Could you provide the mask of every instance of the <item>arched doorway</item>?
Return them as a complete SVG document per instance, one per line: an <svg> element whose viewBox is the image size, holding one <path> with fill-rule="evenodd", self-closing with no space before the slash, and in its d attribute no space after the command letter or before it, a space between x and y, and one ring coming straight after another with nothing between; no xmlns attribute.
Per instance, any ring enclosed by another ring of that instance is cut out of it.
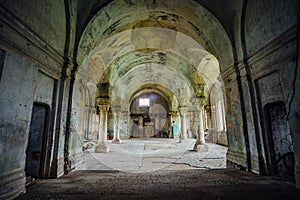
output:
<svg viewBox="0 0 300 200"><path fill-rule="evenodd" d="M167 100L157 93L153 92L147 92L140 95L133 100L130 105L130 116L132 123L130 137L136 138L143 137L156 137L160 138L164 137L168 138L173 136L170 130L171 121L169 111L170 104Z"/></svg>

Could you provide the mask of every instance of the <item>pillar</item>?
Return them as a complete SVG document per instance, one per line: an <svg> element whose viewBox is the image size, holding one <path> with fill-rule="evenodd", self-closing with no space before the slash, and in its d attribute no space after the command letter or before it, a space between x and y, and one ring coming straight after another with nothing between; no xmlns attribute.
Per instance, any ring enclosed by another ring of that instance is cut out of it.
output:
<svg viewBox="0 0 300 200"><path fill-rule="evenodd" d="M143 116L138 116L138 123L139 133L139 137L143 137L144 136L143 131Z"/></svg>
<svg viewBox="0 0 300 200"><path fill-rule="evenodd" d="M114 134L113 138L112 143L119 144L121 143L120 136L120 119L121 115L120 117L121 113L120 110L113 110L114 122Z"/></svg>
<svg viewBox="0 0 300 200"><path fill-rule="evenodd" d="M217 123L216 107L214 104L211 108L211 111L212 115L211 113L212 128L210 134L212 135L211 138L212 136L212 141L213 143L217 143L218 128Z"/></svg>
<svg viewBox="0 0 300 200"><path fill-rule="evenodd" d="M185 140L189 139L187 137L187 114L188 108L184 106L182 107L180 107L181 124L181 133L180 140Z"/></svg>
<svg viewBox="0 0 300 200"><path fill-rule="evenodd" d="M197 129L197 138L196 142L194 146L194 150L197 151L205 152L208 151L208 147L205 143L204 128L204 123L203 119L204 111L204 100L200 98L197 98L195 103L196 113L199 120L197 126L196 131Z"/></svg>
<svg viewBox="0 0 300 200"><path fill-rule="evenodd" d="M201 144L205 144L204 129L203 122L204 124L203 117L204 112L204 108L202 105L199 110L200 111L199 114L199 120L198 133L200 137L198 138L200 138L199 143Z"/></svg>
<svg viewBox="0 0 300 200"><path fill-rule="evenodd" d="M159 115L155 115L155 125L154 123L155 127L155 134L159 133L160 129L161 131L160 120L160 116Z"/></svg>
<svg viewBox="0 0 300 200"><path fill-rule="evenodd" d="M172 131L172 137L174 138L178 138L178 131L179 125L178 120L179 122L178 117L178 112L176 111L172 111L171 114ZM174 120L174 124L173 122Z"/></svg>
<svg viewBox="0 0 300 200"><path fill-rule="evenodd" d="M100 111L99 128L99 138L98 143L95 147L95 153L105 153L109 151L109 149L106 143L107 141L107 125L108 111L110 106L109 104L109 100L107 99L102 99L98 105Z"/></svg>

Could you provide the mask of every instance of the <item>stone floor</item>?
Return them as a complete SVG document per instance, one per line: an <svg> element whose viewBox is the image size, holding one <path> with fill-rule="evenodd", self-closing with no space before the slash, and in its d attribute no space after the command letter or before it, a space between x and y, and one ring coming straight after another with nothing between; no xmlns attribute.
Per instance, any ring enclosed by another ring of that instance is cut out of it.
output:
<svg viewBox="0 0 300 200"><path fill-rule="evenodd" d="M85 150L86 164L86 170L115 170L134 173L151 172L158 170L194 169L197 168L206 168L213 169L226 167L226 157L227 147L215 144L207 143L209 150L205 152L198 152L192 151L196 140L192 139L180 143L178 139L148 138L150 139L135 139L125 140L120 144L113 144L109 140L107 144L110 150L108 153L94 153L94 149Z"/></svg>
<svg viewBox="0 0 300 200"><path fill-rule="evenodd" d="M16 199L21 200L26 200L30 199L41 200L59 199L64 200L78 199L82 200L87 199L231 199L299 199L300 195L300 191L295 188L293 183L284 181L276 178L259 176L255 174L231 169L225 169L225 160L226 148L218 145L208 144L209 148L209 152L196 152L192 151L195 140L179 143L178 141L169 139L161 140L154 139L152 140L132 140L124 141L120 145L108 143L111 151L109 153L99 154L93 153L93 148L85 152L87 170L76 170L66 176L61 177L57 179L43 180L38 180L27 188L27 193Z"/></svg>

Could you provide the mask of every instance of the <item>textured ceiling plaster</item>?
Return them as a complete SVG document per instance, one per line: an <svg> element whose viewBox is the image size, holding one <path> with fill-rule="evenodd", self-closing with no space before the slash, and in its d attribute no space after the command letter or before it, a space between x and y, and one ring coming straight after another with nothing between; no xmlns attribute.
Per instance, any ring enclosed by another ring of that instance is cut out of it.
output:
<svg viewBox="0 0 300 200"><path fill-rule="evenodd" d="M158 27L171 29L182 33L192 38L200 44L207 50L212 53L221 61L222 65L229 66L232 62L231 45L226 33L222 26L212 14L208 12L205 8L193 1L155 1L155 3L152 1L124 1L119 0L111 2L99 12L95 16L88 25L83 34L80 41L78 57L79 57L79 63L81 63L85 55L94 49L101 42L114 34L135 28L146 27Z"/></svg>
<svg viewBox="0 0 300 200"><path fill-rule="evenodd" d="M232 57L228 38L223 29L216 19L206 10L198 4L191 1L173 1L169 2L159 1L154 2L142 1L130 1L131 3L123 1L114 1L102 9L91 21L87 27L81 39L79 47L79 61L83 61L80 70L92 78L94 82L103 82L109 83L115 96L122 98L130 99L131 95L139 89L141 85L152 85L159 84L171 91L176 97L181 104L186 104L194 94L195 84L195 80L199 77L206 82L205 90L207 95L221 73L219 63L216 57L221 58L222 65L230 65Z"/></svg>
<svg viewBox="0 0 300 200"><path fill-rule="evenodd" d="M161 66L140 72L138 73L148 73L149 77L153 76L153 70L157 70L161 73L171 75L164 71L164 65L171 66L179 74L174 77L183 75L188 84L193 85L197 75L203 76L203 78L208 84L207 90L219 75L219 64L215 57L206 51L194 40L182 34L169 29L155 28L140 28L133 31L127 31L114 35L108 40L104 41L95 48L90 54L90 62L93 67L85 70L92 72L90 75L96 77L95 82L110 82L111 86L114 86L117 80L124 75L130 70L144 64L158 64ZM153 33L162 36L160 37L154 37ZM174 36L172 38L168 37L170 35ZM135 37L134 38L132 32L134 32ZM137 42L137 40L142 40L141 42ZM144 36L139 38L138 36ZM198 69L198 75L196 72ZM139 74L134 75L139 76Z"/></svg>

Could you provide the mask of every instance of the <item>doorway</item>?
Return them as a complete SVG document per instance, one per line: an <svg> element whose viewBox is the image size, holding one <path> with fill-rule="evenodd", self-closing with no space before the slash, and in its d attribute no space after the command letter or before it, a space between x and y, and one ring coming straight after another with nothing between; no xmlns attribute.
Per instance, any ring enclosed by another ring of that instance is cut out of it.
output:
<svg viewBox="0 0 300 200"><path fill-rule="evenodd" d="M48 136L49 120L49 106L45 104L39 103L34 103L33 105L31 121L29 133L28 146L27 145L26 158L25 170L26 178L27 182L31 181L34 178L46 178L48 173L47 166L49 166L49 163L46 163L47 141Z"/></svg>
<svg viewBox="0 0 300 200"><path fill-rule="evenodd" d="M148 138L152 137L159 138L164 138L162 137L168 138L173 136L170 130L171 125L171 121L170 106L171 104L169 100L157 93L153 91L150 92L146 92L141 94L134 98L130 105L130 118L132 126L130 129L132 131L130 134L132 138L141 138L143 137Z"/></svg>
<svg viewBox="0 0 300 200"><path fill-rule="evenodd" d="M271 175L275 175L279 176L283 178L294 179L294 164L295 166L292 135L286 117L286 111L284 102L276 102L274 103L270 103L265 105L265 111L267 130L268 146L266 150L269 152L269 164L271 167Z"/></svg>

